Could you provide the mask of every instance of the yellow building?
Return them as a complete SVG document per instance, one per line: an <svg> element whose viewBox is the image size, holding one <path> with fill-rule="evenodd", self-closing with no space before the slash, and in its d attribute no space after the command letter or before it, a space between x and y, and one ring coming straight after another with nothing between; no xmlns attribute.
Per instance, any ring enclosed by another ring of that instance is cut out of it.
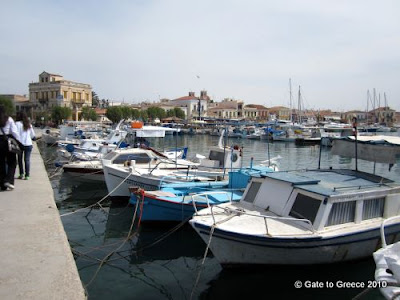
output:
<svg viewBox="0 0 400 300"><path fill-rule="evenodd" d="M46 72L42 72L39 76L39 82L29 83L29 89L30 101L35 111L38 112L48 111L57 106L68 107L72 109L74 113L73 119L78 120L79 116L82 107L92 105L92 87L88 84L79 83L63 79L63 76Z"/></svg>

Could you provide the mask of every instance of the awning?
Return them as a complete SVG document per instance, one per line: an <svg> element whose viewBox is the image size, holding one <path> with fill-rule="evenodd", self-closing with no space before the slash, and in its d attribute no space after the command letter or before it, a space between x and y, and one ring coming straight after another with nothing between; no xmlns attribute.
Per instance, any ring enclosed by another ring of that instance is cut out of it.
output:
<svg viewBox="0 0 400 300"><path fill-rule="evenodd" d="M172 128L157 126L143 126L142 128L138 129L130 129L136 133L136 137L141 137L145 138L154 137L165 137L165 133L166 131L170 131L179 132L180 130L180 128Z"/></svg>
<svg viewBox="0 0 400 300"><path fill-rule="evenodd" d="M400 157L400 137L392 136L359 136L357 139L357 158L359 159L381 163L395 164ZM351 136L345 138L333 140L332 154L353 158L355 158L355 138Z"/></svg>

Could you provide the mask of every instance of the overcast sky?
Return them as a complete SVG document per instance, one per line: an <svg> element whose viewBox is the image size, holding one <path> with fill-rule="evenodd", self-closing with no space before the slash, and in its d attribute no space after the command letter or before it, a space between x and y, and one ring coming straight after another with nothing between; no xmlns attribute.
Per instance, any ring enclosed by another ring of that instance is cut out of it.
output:
<svg viewBox="0 0 400 300"><path fill-rule="evenodd" d="M38 75L43 71L63 75L65 79L90 84L99 97L128 102L155 101L162 97L172 99L205 89L216 102L227 97L244 100L246 104L261 104L267 106L290 105L289 77L292 83L293 106L297 107L298 90L300 85L304 107L311 109L330 109L338 111L367 108L367 92L376 89L376 96L384 106L384 92L390 107L400 111L400 1L396 0L324 0L263 0L257 1L209 0L73 1L15 1L0 0L2 12L0 22L0 94L28 94L28 83L38 81Z"/></svg>

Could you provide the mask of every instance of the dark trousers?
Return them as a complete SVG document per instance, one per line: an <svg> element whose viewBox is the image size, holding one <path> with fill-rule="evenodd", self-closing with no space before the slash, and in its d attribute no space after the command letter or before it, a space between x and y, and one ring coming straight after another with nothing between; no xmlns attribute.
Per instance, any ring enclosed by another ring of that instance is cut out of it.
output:
<svg viewBox="0 0 400 300"><path fill-rule="evenodd" d="M20 175L24 175L24 165L25 167L25 176L30 176L30 159L33 146L22 146L21 149L22 150L20 154L18 154L18 161L19 171Z"/></svg>
<svg viewBox="0 0 400 300"><path fill-rule="evenodd" d="M11 184L14 184L14 178L16 167L17 162L16 158L16 154L8 151L8 144L6 139L2 136L0 136L0 186L1 190L5 190L4 183L7 182Z"/></svg>

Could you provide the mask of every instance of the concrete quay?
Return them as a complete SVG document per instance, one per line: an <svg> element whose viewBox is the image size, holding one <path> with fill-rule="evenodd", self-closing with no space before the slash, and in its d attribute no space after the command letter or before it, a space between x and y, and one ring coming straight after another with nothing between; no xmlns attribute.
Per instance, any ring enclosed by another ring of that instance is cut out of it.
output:
<svg viewBox="0 0 400 300"><path fill-rule="evenodd" d="M29 180L23 180L15 179L15 190L0 192L0 299L87 299L60 217L59 212L55 204L53 192L44 164L36 143L34 143L31 159L31 175ZM19 175L18 167L15 175Z"/></svg>

